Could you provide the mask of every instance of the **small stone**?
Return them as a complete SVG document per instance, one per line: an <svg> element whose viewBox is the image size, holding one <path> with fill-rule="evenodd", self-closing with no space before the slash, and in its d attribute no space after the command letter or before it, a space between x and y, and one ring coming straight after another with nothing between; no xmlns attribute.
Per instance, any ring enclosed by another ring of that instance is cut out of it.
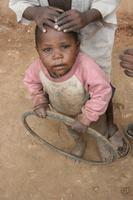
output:
<svg viewBox="0 0 133 200"><path fill-rule="evenodd" d="M97 191L99 190L99 187L96 187L92 190Z"/></svg>
<svg viewBox="0 0 133 200"><path fill-rule="evenodd" d="M126 187L121 190L122 195L125 195L129 193L130 191L130 187Z"/></svg>

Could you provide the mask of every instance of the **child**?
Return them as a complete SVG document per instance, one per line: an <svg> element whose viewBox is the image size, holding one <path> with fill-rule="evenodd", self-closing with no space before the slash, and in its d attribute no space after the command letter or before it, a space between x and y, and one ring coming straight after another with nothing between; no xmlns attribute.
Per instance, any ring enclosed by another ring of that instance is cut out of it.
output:
<svg viewBox="0 0 133 200"><path fill-rule="evenodd" d="M29 24L33 20L37 23L40 29L44 32L48 31L47 30L45 25L48 25L53 28L59 31L69 32L70 31L78 31L78 34L81 41L80 50L82 52L93 58L98 65L100 66L110 79L111 63L111 57L114 40L114 36L117 25L116 13L116 9L119 4L121 0L66 0L68 1L62 0L33 0L29 1L25 0L10 0L9 7L14 10L17 15L17 21L23 24ZM107 118L108 134L109 139L117 149L119 156L119 158L123 158L127 153L128 149L128 144L121 130L113 121L113 110L112 99L111 99L108 106L106 113Z"/></svg>
<svg viewBox="0 0 133 200"><path fill-rule="evenodd" d="M127 76L132 77L133 77L133 49L126 49L124 52L124 54L119 56L120 60L121 60L120 65L121 67L125 69L124 72ZM130 124L127 128L127 135L131 138L133 138L133 124Z"/></svg>
<svg viewBox="0 0 133 200"><path fill-rule="evenodd" d="M78 39L76 32L71 32L67 33L59 32L55 30L50 27L47 27L47 32L44 34L37 26L36 31L36 48L40 57L26 70L25 75L24 82L28 87L30 91L30 98L33 102L33 108L36 115L40 117L46 118L46 111L49 107L49 104L58 112L67 116L72 117L76 120L72 126L67 125L68 130L73 138L76 144L76 146L72 153L72 154L80 157L82 156L86 146L86 142L83 137L83 132L85 132L92 122L97 123L100 116L100 127L98 130L101 134L105 135L107 131L105 118L102 116L105 112L107 108L112 92L108 79L105 73L100 68L91 58L84 54L79 52L80 41ZM107 156L101 159L106 160L110 159L110 154L105 152Z"/></svg>

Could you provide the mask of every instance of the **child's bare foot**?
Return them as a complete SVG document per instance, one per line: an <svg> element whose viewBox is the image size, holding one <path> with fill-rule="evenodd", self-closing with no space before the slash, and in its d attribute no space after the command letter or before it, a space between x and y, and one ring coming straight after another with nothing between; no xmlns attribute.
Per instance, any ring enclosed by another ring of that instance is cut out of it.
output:
<svg viewBox="0 0 133 200"><path fill-rule="evenodd" d="M107 162L111 160L112 158L112 154L111 153L102 142L98 140L99 141L97 141L100 154L101 158L103 162Z"/></svg>
<svg viewBox="0 0 133 200"><path fill-rule="evenodd" d="M84 141L80 143L76 143L76 147L75 148L72 152L72 155L74 155L78 157L82 157L83 154L85 150L87 142L84 140Z"/></svg>
<svg viewBox="0 0 133 200"><path fill-rule="evenodd" d="M117 150L118 158L119 159L125 158L128 154L129 155L131 148L130 142L128 140L125 136L122 129L120 125L117 124L118 130L113 136L108 138L108 139L116 149Z"/></svg>
<svg viewBox="0 0 133 200"><path fill-rule="evenodd" d="M71 154L78 157L82 157L83 154L85 150L87 143L84 139L82 142L78 143L76 143L76 147L74 149ZM73 163L77 164L80 162L78 160L72 159L71 159Z"/></svg>

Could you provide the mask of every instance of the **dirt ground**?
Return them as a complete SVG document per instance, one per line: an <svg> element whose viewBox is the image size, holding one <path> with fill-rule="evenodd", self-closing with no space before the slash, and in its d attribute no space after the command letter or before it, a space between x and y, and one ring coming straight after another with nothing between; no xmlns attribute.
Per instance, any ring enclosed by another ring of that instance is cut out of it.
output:
<svg viewBox="0 0 133 200"><path fill-rule="evenodd" d="M85 163L81 163L74 165L69 158L53 150L42 144L35 138L27 132L21 121L21 115L25 112L31 110L31 103L28 97L28 92L26 87L23 83L24 73L25 69L38 57L34 47L34 24L27 26L23 26L15 23L16 21L15 15L11 11L6 16L1 11L0 22L0 73L0 92L1 96L0 107L1 112L0 115L1 122L0 131L0 147L1 151L0 156L0 200L76 200L127 200L133 200L133 151L131 151L130 155L125 159L106 166L97 166ZM114 99L114 115L116 123L122 124L123 131L133 120L133 79L125 76L122 69L120 68L118 56L127 48L133 48L133 27L129 19L126 20L118 19L119 27L116 33L115 42L113 53L113 67L111 77L113 85L117 88ZM69 152L74 145L62 122L51 118L44 121L33 116L29 118L29 125L43 138L57 147ZM87 149L84 156L89 159L96 160L99 156L97 148L95 144L95 139L91 136L85 135L88 142ZM133 141L130 139L132 145Z"/></svg>

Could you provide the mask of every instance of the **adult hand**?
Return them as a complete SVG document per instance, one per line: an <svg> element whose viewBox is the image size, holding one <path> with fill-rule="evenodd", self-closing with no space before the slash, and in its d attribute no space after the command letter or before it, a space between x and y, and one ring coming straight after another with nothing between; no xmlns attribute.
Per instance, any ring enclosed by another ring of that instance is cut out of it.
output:
<svg viewBox="0 0 133 200"><path fill-rule="evenodd" d="M85 125L79 121L77 117L76 116L75 121L71 128L79 132L83 133L87 130L88 126Z"/></svg>
<svg viewBox="0 0 133 200"><path fill-rule="evenodd" d="M59 27L57 30L60 31L64 30L62 31L66 32L78 30L82 28L87 25L88 21L87 23L86 16L86 12L80 12L76 10L71 10L67 11L63 13L59 16L56 19L56 21Z"/></svg>
<svg viewBox="0 0 133 200"><path fill-rule="evenodd" d="M121 60L120 65L121 67L125 69L124 72L127 76L132 77L133 77L133 49L128 49L124 51L124 54L119 56L120 60Z"/></svg>
<svg viewBox="0 0 133 200"><path fill-rule="evenodd" d="M57 24L56 25L55 20L60 14L60 13L64 12L64 11L58 8L50 6L47 6L43 7L29 7L24 11L23 16L25 18L29 20L34 20L40 29L44 32L46 32L46 29L44 24L45 24L55 29L59 28Z"/></svg>
<svg viewBox="0 0 133 200"><path fill-rule="evenodd" d="M57 30L59 31L63 31L66 32L79 30L83 28L88 24L89 24L89 23L102 18L101 14L98 10L94 9L88 10L84 12L80 12L76 10L72 9L73 10L66 11L56 18L55 23L56 21L59 27Z"/></svg>

